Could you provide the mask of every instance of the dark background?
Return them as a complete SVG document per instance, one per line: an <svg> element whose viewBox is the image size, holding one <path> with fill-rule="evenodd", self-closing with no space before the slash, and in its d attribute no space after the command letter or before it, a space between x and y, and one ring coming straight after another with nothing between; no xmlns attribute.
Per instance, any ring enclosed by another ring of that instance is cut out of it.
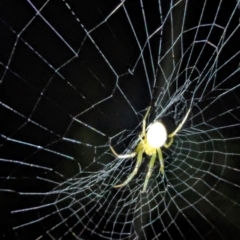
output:
<svg viewBox="0 0 240 240"><path fill-rule="evenodd" d="M66 225L48 233L47 230L56 225L61 219L58 213L42 221L13 231L13 227L30 222L55 211L54 205L35 211L29 211L13 214L14 210L28 208L50 203L56 201L56 196L35 195L30 193L41 193L63 188L58 183L70 184L69 179L79 173L79 167L96 172L101 167L93 163L93 158L103 155L101 163L109 163L113 157L105 153L111 140L118 152L123 151L131 140L137 134L145 108L154 104L166 82L171 80L171 73L175 71L171 51L160 61L161 69L157 67L158 52L154 51L162 38L162 57L172 45L172 29L176 38L181 31L183 16L186 17L185 28L190 29L198 24L202 9L204 9L201 25L214 22L224 27L231 17L226 35L229 36L239 22L238 14L230 17L237 1L223 1L216 18L216 14L220 1L212 1L204 6L204 1L190 1L186 12L184 12L184 1L173 10L174 22L168 17L162 32L157 33L151 38L152 56L156 68L153 72L150 56L147 47L144 53L145 66L141 60L135 65L139 50L123 9L113 13L108 20L104 21L108 15L119 3L118 1L67 1L77 17L74 17L63 1L47 1L45 8L42 0L23 1L5 0L0 2L0 159L0 239L35 239L43 234L42 239L60 239L75 239L71 232L63 236L68 231ZM152 221L151 227L146 227L145 234L141 235L141 227L134 230L143 238L152 239L166 227L173 239L180 237L177 228L181 229L185 239L201 239L199 235L207 239L238 239L240 231L239 216L239 176L229 169L229 174L219 176L232 184L227 185L223 180L221 187L208 179L204 180L217 191L219 199L214 196L215 190L202 191L201 195L213 203L220 202L217 208L225 214L219 214L213 206L208 206L201 203L195 207L217 228L212 227L191 207L180 214L176 214L176 225L167 226L172 220L169 212L162 216L165 223L159 224L159 212L165 209L159 204L159 211L152 211L147 217L142 213L142 224ZM210 123L217 127L234 125L220 131L220 135L212 137L219 138L221 134L229 139L232 137L236 141L217 142L213 143L214 147L227 148L232 157L214 154L210 159L219 160L223 166L229 163L231 168L240 169L238 153L239 153L239 90L234 88L239 82L239 76L235 75L219 88L221 92L232 89L229 93L211 106L204 116L195 117L192 124L207 120L233 109L234 118L227 114ZM141 10L140 1L126 1L126 7L139 40L142 47L147 39ZM161 25L157 1L143 1L149 34ZM188 61L188 54L182 57L181 49L186 49L193 41L196 31L194 30L183 35L183 45L178 42L174 48L176 62L182 58L182 64L176 68L183 71ZM219 66L239 51L239 30L230 39L219 57ZM220 71L215 81L216 85L237 69L239 62L239 54ZM198 98L204 90L204 83L196 93L193 115L208 105L213 97L218 97L218 91L198 102ZM212 53L213 48L206 48L197 66L202 70ZM120 236L116 231L129 232L129 223L124 230L121 224L115 226L107 225L107 230L116 232L112 238ZM93 223L88 223L89 228L94 228L94 222L98 222L101 215L94 215L96 209L91 210L86 199L86 210L93 214ZM104 236L94 236L86 229L81 236L82 239L104 239ZM161 1L164 20L170 9L170 1ZM217 43L221 33L214 29L208 39L213 43ZM211 29L206 27L198 33L198 39L205 39ZM202 49L202 44L194 50L191 61L195 61ZM62 217L68 217L71 211L79 209L80 203L62 213ZM72 232L79 233L85 227L79 222ZM177 79L178 87L184 84L186 77L182 75ZM116 197L116 192L109 187L109 199ZM69 217L68 226L73 226L78 219ZM161 107L157 105L150 118L155 117ZM190 203L194 203L194 191L189 191L190 199ZM167 93L161 103L163 107L170 97ZM67 206L72 199L68 199L58 208ZM168 233L164 232L161 239L169 239ZM173 85L169 90L171 94L177 87ZM40 11L41 17L37 14L33 6ZM200 155L202 150L200 146L196 152ZM178 205L183 207L184 203L179 200ZM194 90L196 86L192 84L190 90ZM212 89L214 85L209 85L206 89ZM201 234L195 233L194 226ZM65 140L74 139L76 143ZM178 211L169 207L169 211ZM131 214L126 221L131 221ZM201 144L207 148L212 146ZM229 198L221 198L221 194ZM134 227L139 226L137 220ZM94 43L88 37L89 33ZM119 200L124 196L118 195Z"/></svg>

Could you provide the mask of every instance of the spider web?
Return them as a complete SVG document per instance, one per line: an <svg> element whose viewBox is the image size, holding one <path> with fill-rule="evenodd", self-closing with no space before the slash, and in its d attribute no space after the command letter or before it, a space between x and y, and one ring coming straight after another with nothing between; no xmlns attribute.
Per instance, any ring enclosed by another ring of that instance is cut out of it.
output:
<svg viewBox="0 0 240 240"><path fill-rule="evenodd" d="M164 1L159 0L149 1L142 0L82 1L71 0L53 1L28 0L24 1L6 0L0 3L0 148L0 185L1 239L214 239L238 239L240 231L240 157L239 64L240 60L239 27L239 2L234 0ZM147 124L161 118L170 133L181 123L187 111L191 108L190 115L169 149L162 148L165 166L164 178L159 171L159 163L157 159L145 193L141 193L150 158L145 156L137 176L126 186L116 190L111 186L122 183L133 170L136 159L116 159L108 148L111 144L118 153L129 153L135 150L147 106L152 106Z"/></svg>

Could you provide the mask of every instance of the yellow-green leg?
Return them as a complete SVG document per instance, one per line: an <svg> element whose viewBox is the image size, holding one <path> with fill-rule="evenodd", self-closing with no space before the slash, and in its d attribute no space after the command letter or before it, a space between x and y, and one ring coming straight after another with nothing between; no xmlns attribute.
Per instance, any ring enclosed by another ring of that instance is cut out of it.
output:
<svg viewBox="0 0 240 240"><path fill-rule="evenodd" d="M146 131L146 120L151 108L152 107L149 107L143 119L142 124L142 132L141 136L144 137L145 137Z"/></svg>
<svg viewBox="0 0 240 240"><path fill-rule="evenodd" d="M143 188L142 193L146 192L146 190L148 183L149 179L151 176L153 169L154 164L156 157L156 153L155 151L151 157L151 159L149 165L147 174L145 179Z"/></svg>
<svg viewBox="0 0 240 240"><path fill-rule="evenodd" d="M186 121L191 110L191 109L190 107L182 121L175 130L175 131L168 136L169 138L173 138L183 126Z"/></svg>
<svg viewBox="0 0 240 240"><path fill-rule="evenodd" d="M166 148L168 148L172 145L174 136L178 133L183 126L187 119L190 113L191 109L190 107L182 121L178 126L172 133L168 135L169 141L169 142L164 144L163 146Z"/></svg>
<svg viewBox="0 0 240 240"><path fill-rule="evenodd" d="M169 137L170 135L167 137L169 138L169 142L164 144L163 146L166 148L168 148L172 145L173 141L173 137Z"/></svg>
<svg viewBox="0 0 240 240"><path fill-rule="evenodd" d="M158 156L160 163L160 168L159 170L163 176L164 174L164 162L161 149L159 148L157 149L158 155Z"/></svg>
<svg viewBox="0 0 240 240"><path fill-rule="evenodd" d="M113 186L116 188L120 188L128 184L133 178L137 173L142 161L142 157L144 150L142 149L140 150L139 151L137 157L137 161L135 165L135 167L133 171L128 177L122 184L117 185Z"/></svg>

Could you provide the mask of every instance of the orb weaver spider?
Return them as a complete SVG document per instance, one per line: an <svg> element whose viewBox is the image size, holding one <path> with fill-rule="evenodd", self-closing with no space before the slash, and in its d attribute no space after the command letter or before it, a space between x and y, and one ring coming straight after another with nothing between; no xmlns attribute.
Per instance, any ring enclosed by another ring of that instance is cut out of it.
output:
<svg viewBox="0 0 240 240"><path fill-rule="evenodd" d="M182 127L186 121L190 112L191 108L190 107L181 123L178 126L171 134L167 135L167 130L161 120L157 120L150 124L147 128L147 133L146 130L146 120L151 108L149 107L143 119L142 124L142 131L139 135L139 139L140 141L137 146L135 151L129 154L120 155L122 154L117 154L111 145L110 146L111 151L116 157L125 159L126 158L134 158L137 154L137 159L134 170L132 172L123 183L113 186L116 188L120 188L127 185L133 178L138 172L140 166L142 162L143 153L151 157L148 169L147 175L146 175L142 192L146 192L147 185L152 173L157 154L160 162L160 168L159 170L164 177L164 162L162 154L161 147L169 148L173 142L174 137L179 131ZM167 143L168 138L169 142Z"/></svg>

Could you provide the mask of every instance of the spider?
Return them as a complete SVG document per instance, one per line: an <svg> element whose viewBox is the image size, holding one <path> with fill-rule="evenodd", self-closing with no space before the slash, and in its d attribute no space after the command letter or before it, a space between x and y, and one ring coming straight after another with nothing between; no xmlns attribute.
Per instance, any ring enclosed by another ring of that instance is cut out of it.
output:
<svg viewBox="0 0 240 240"><path fill-rule="evenodd" d="M150 124L147 128L147 133L146 130L146 120L151 108L149 107L143 119L142 124L142 131L139 135L139 142L137 146L135 151L129 154L120 155L116 153L112 146L109 147L113 153L116 157L125 159L126 158L134 158L137 154L137 159L134 170L132 172L123 183L113 186L116 188L120 188L127 185L133 178L138 172L140 166L142 162L143 155L144 153L149 156L151 156L150 162L148 167L148 171L145 179L142 192L146 192L148 182L151 175L156 158L157 154L160 162L160 172L164 177L164 163L162 154L161 147L169 148L173 142L175 136L179 131L182 127L186 121L190 112L191 108L190 107L181 123L178 126L171 134L167 135L167 130L161 120L157 120ZM167 142L168 139L168 144Z"/></svg>

